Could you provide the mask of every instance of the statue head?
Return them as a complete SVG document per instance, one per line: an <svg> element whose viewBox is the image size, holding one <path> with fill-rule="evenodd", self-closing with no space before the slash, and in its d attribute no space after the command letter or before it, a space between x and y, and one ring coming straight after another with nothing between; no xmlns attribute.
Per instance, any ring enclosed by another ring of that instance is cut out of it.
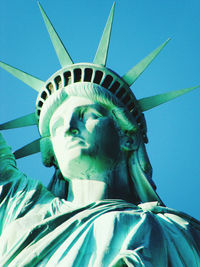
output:
<svg viewBox="0 0 200 267"><path fill-rule="evenodd" d="M72 179L78 176L83 179L87 176L92 175L96 172L101 172L107 169L111 169L125 162L127 167L130 181L131 190L133 193L133 202L156 200L157 196L152 188L155 188L151 175L152 171L145 148L143 135L136 121L136 120L121 101L117 97L101 86L97 84L86 82L79 82L62 88L50 96L44 103L40 114L39 129L42 136L41 143L41 150L43 162L46 166L50 166L55 165L58 175L54 176L54 186L50 186L56 195L60 179L67 182L69 177Z"/></svg>
<svg viewBox="0 0 200 267"><path fill-rule="evenodd" d="M62 68L54 74L45 82L33 76L0 61L0 66L39 92L36 104L36 110L35 112L4 124L0 125L0 130L8 129L32 125L37 125L41 136L40 140L36 140L25 146L14 153L17 159L41 151L45 166L50 166L54 165L56 169L56 173L49 187L52 191L59 183L65 183L68 178L67 170L73 170L77 167L78 159L82 158L82 167L87 168L88 162L99 161L96 167L101 168L121 162L122 156L125 157L128 171L134 194L137 195L136 200L142 202L160 200L155 191L155 187L152 181L152 169L145 148L145 143L147 143L147 130L143 112L153 108L188 92L199 86L148 97L137 100L130 87L165 46L168 42L168 40L161 45L121 77L117 74L106 67L106 63L114 12L114 5L113 5L98 48L93 63L82 63L74 64L72 60L49 19L39 3L40 9ZM63 135L62 138L71 138L71 144L68 150L73 149L73 154L63 155L64 147L62 146L61 137L57 137L60 130ZM93 121L99 116L104 117L101 128L98 123ZM80 127L75 124L80 122L81 116L85 116ZM66 156L65 161L68 165L62 166L62 157ZM84 140L81 140L84 129ZM87 158L87 165L83 162ZM85 115L81 115L81 110ZM93 143L93 147L89 147Z"/></svg>

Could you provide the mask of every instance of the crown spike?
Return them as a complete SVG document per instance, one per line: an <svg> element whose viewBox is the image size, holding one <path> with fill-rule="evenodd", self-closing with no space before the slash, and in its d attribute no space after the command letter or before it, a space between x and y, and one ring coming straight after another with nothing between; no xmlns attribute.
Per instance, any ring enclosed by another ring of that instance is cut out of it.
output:
<svg viewBox="0 0 200 267"><path fill-rule="evenodd" d="M148 66L161 51L170 40L169 38L168 40L163 43L162 45L157 48L151 53L146 57L130 70L122 77L125 82L130 86L135 82L137 78L141 75Z"/></svg>
<svg viewBox="0 0 200 267"><path fill-rule="evenodd" d="M149 110L157 106L165 103L189 92L195 89L200 87L200 85L197 86L183 89L170 92L153 96L140 99L139 101L138 99L139 105L141 108L142 112Z"/></svg>
<svg viewBox="0 0 200 267"><path fill-rule="evenodd" d="M93 63L105 66L106 65L108 50L109 46L110 38L112 27L113 18L114 16L115 2L114 2L108 18L104 31L99 44L95 57Z"/></svg>
<svg viewBox="0 0 200 267"><path fill-rule="evenodd" d="M31 75L20 70L5 63L0 61L0 67L2 68L13 75L14 76L26 84L34 89L39 92L40 90L44 85L45 84L44 81L41 80Z"/></svg>
<svg viewBox="0 0 200 267"><path fill-rule="evenodd" d="M7 122L2 124L0 124L0 130L4 130L16 128L19 128L27 126L37 125L37 119L35 115L35 113L32 113L21 117Z"/></svg>
<svg viewBox="0 0 200 267"><path fill-rule="evenodd" d="M16 159L22 158L36 153L40 152L40 138L36 140L35 140L32 142L17 150L13 153Z"/></svg>
<svg viewBox="0 0 200 267"><path fill-rule="evenodd" d="M65 67L69 65L73 64L73 62L65 47L57 33L54 28L51 22L45 12L40 3L38 2L39 7L41 12L47 29L52 42L58 58L60 63L62 67Z"/></svg>

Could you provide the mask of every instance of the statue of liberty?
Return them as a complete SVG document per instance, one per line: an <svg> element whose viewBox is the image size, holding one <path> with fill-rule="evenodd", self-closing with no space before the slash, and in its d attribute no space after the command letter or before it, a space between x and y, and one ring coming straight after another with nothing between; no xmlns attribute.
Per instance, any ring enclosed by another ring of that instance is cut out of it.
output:
<svg viewBox="0 0 200 267"><path fill-rule="evenodd" d="M41 137L13 153L1 135L0 142L0 216L1 220L0 235L0 261L2 266L88 266L92 267L123 266L200 266L200 225L198 221L184 213L166 207L156 192L156 188L152 178L152 168L147 155L145 145L148 141L144 112L197 88L193 87L144 98L137 100L130 87L165 46L168 40L157 48L140 62L121 77L106 67L106 62L115 4L112 8L95 56L93 63L74 63L40 4L38 4L62 68L51 76L46 82L2 62L0 66L39 92L35 112L0 125L1 130L34 125L38 127ZM40 151L44 165L55 167L55 173L47 188L39 182L28 177L16 167L16 159L32 154Z"/></svg>

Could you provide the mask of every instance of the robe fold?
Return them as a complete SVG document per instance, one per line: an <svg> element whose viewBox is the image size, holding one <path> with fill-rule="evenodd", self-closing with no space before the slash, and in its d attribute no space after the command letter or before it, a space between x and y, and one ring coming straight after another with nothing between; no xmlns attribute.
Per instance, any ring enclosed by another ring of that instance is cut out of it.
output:
<svg viewBox="0 0 200 267"><path fill-rule="evenodd" d="M156 267L195 267L200 266L200 223L193 218L181 212L160 206L157 202L150 202L137 205L120 200L112 199L95 202L83 207L74 206L71 202L56 197L44 186L38 181L30 179L16 168L14 156L2 138L0 138L0 145L0 266L18 267L23 266L40 266L51 267L55 266L78 267L109 267L113 266Z"/></svg>

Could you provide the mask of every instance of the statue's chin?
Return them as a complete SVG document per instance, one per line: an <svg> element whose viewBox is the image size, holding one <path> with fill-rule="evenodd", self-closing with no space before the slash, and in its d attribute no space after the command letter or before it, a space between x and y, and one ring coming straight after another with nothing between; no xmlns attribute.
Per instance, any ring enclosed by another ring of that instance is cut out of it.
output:
<svg viewBox="0 0 200 267"><path fill-rule="evenodd" d="M112 172L115 168L116 165L114 161L105 158L101 159L92 155L84 155L76 154L76 158L74 153L72 157L66 161L63 159L61 164L60 167L61 172L65 179L70 180L74 179L89 180L101 180L105 174L105 173Z"/></svg>

